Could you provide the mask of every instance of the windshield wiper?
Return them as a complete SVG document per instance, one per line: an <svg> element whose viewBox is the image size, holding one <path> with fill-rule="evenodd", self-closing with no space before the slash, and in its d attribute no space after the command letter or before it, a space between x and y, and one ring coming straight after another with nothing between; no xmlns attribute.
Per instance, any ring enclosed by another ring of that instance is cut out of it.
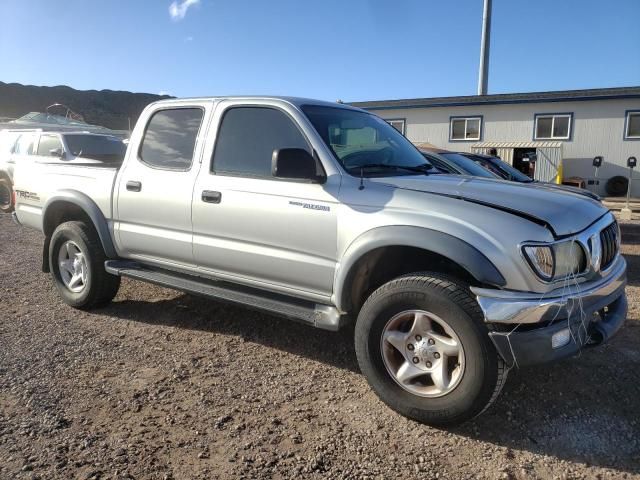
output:
<svg viewBox="0 0 640 480"><path fill-rule="evenodd" d="M361 171L368 168L377 168L393 170L402 170L414 172L423 173L428 175L430 173L429 171L434 169L433 165L425 163L425 164L414 166L397 165L376 163L363 164L365 165L354 166L349 168L350 170L355 169L360 169Z"/></svg>
<svg viewBox="0 0 640 480"><path fill-rule="evenodd" d="M394 165L386 164L371 163L349 168L350 169L360 169L360 184L358 188L360 190L364 190L364 168L377 168L393 170L402 170L414 172L421 173L425 175L429 175L428 170L434 169L433 165L425 163L421 165L415 166L410 166Z"/></svg>

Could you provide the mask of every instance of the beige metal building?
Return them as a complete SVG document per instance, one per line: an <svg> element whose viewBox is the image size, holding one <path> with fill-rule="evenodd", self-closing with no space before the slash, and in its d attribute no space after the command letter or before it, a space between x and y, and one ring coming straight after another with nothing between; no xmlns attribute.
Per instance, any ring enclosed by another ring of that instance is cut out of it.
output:
<svg viewBox="0 0 640 480"><path fill-rule="evenodd" d="M640 157L640 87L617 88L525 93L358 102L352 104L370 110L383 117L415 143L427 142L448 150L487 153L495 149L501 158L538 179L551 181L560 173L564 178L581 177L588 183L588 189L605 196L605 181L614 176L627 174L626 162L629 156ZM592 161L595 156L605 157L596 179ZM632 194L640 196L640 171L632 182ZM530 166L528 159L532 153L536 153L535 166Z"/></svg>

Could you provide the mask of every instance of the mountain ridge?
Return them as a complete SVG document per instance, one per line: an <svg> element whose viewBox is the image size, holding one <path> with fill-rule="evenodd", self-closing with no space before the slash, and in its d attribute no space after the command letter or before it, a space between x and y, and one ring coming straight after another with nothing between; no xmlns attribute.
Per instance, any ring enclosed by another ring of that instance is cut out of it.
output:
<svg viewBox="0 0 640 480"><path fill-rule="evenodd" d="M174 98L168 95L162 95L105 89L101 90L78 90L66 85L46 86L25 85L18 83L6 83L0 81L0 117L17 118L33 111L44 112L48 106L57 103L63 104L82 116L85 122L117 130L129 130L129 120L132 128L142 111L148 104L158 100Z"/></svg>

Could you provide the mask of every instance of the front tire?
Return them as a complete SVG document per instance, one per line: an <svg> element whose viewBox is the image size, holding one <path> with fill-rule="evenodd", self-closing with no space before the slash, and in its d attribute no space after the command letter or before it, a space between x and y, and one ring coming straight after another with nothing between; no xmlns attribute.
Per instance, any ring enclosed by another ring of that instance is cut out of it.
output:
<svg viewBox="0 0 640 480"><path fill-rule="evenodd" d="M434 426L450 426L462 423L482 413L497 397L506 379L507 369L491 343L480 309L467 286L439 274L426 272L407 275L393 280L378 288L363 305L357 320L355 334L356 355L361 369L376 394L390 407L406 417Z"/></svg>
<svg viewBox="0 0 640 480"><path fill-rule="evenodd" d="M49 265L53 281L64 302L73 307L80 309L88 309L108 303L114 298L118 291L120 284L120 277L107 273L104 267L104 263L107 259L95 229L83 222L71 221L59 225L52 235L49 251Z"/></svg>

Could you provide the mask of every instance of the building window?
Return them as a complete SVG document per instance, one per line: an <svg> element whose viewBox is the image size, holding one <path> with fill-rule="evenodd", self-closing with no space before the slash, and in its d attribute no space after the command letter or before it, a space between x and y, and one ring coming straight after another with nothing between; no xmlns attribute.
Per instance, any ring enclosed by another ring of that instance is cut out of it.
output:
<svg viewBox="0 0 640 480"><path fill-rule="evenodd" d="M405 127L406 123L405 119L385 119L389 124L402 134L404 135L405 133Z"/></svg>
<svg viewBox="0 0 640 480"><path fill-rule="evenodd" d="M572 116L571 112L564 114L535 114L534 140L543 140L547 139L552 140L567 140L571 138Z"/></svg>
<svg viewBox="0 0 640 480"><path fill-rule="evenodd" d="M624 138L627 139L640 140L640 111L627 111L626 114L625 127Z"/></svg>
<svg viewBox="0 0 640 480"><path fill-rule="evenodd" d="M482 117L478 116L479 117L451 117L450 122L450 141L477 141L481 139Z"/></svg>

